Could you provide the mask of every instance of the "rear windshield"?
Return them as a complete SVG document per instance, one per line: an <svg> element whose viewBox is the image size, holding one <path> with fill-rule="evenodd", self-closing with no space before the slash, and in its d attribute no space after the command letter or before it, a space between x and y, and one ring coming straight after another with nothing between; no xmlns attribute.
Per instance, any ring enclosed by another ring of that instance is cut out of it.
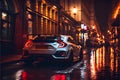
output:
<svg viewBox="0 0 120 80"><path fill-rule="evenodd" d="M57 37L52 37L54 36L50 37L52 36L47 37L49 36L46 37L42 36L43 37L40 36L38 37L37 37L32 41L35 42L46 42L51 43L56 41L57 39Z"/></svg>

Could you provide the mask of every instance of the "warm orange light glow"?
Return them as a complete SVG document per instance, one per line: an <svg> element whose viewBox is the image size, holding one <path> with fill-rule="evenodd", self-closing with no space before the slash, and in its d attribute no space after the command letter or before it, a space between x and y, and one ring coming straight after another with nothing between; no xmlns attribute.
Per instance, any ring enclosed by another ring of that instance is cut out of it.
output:
<svg viewBox="0 0 120 80"><path fill-rule="evenodd" d="M108 30L107 33L110 34L112 33Z"/></svg>
<svg viewBox="0 0 120 80"><path fill-rule="evenodd" d="M90 68L91 74L91 78L96 79L96 71L95 60L95 56L93 52L91 55L90 66L91 64Z"/></svg>
<svg viewBox="0 0 120 80"><path fill-rule="evenodd" d="M58 7L54 6L51 8L55 9Z"/></svg>
<svg viewBox="0 0 120 80"><path fill-rule="evenodd" d="M97 34L98 37L101 35Z"/></svg>
<svg viewBox="0 0 120 80"><path fill-rule="evenodd" d="M103 39L106 37L102 36Z"/></svg>
<svg viewBox="0 0 120 80"><path fill-rule="evenodd" d="M119 2L118 6L115 11L113 15L113 19L115 19L117 16L119 12L120 8L120 4Z"/></svg>
<svg viewBox="0 0 120 80"><path fill-rule="evenodd" d="M95 29L95 26L92 26L92 29Z"/></svg>
<svg viewBox="0 0 120 80"><path fill-rule="evenodd" d="M32 15L30 14L28 14L28 19L32 19Z"/></svg>
<svg viewBox="0 0 120 80"><path fill-rule="evenodd" d="M77 12L77 8L74 7L73 9L73 13L75 16Z"/></svg>
<svg viewBox="0 0 120 80"><path fill-rule="evenodd" d="M7 14L3 12L2 13L2 18L4 21L7 17Z"/></svg>

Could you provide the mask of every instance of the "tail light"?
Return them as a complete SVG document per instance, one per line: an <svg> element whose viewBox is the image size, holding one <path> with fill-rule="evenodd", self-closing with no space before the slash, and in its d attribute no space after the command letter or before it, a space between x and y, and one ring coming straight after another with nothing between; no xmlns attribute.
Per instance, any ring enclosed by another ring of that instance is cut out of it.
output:
<svg viewBox="0 0 120 80"><path fill-rule="evenodd" d="M56 74L52 76L51 79L52 80L66 80L67 79L65 74Z"/></svg>
<svg viewBox="0 0 120 80"><path fill-rule="evenodd" d="M25 45L26 48L31 47L33 44L32 40L28 40Z"/></svg>
<svg viewBox="0 0 120 80"><path fill-rule="evenodd" d="M21 74L21 79L24 80L28 80L28 73L25 71L24 70Z"/></svg>
<svg viewBox="0 0 120 80"><path fill-rule="evenodd" d="M58 48L62 48L66 47L67 44L61 40L56 41L59 43Z"/></svg>

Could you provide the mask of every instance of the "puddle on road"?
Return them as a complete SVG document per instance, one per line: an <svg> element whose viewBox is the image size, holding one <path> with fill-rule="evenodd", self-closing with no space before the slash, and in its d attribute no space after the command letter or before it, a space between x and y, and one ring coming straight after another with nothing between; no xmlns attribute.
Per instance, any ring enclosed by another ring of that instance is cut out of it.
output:
<svg viewBox="0 0 120 80"><path fill-rule="evenodd" d="M107 50L106 51L105 47L101 47L101 48L94 50L96 49L94 49L88 53L84 54L84 60L81 62L82 63L77 65L77 63L72 69L71 67L71 72L69 73L65 72L67 73L64 73L63 74L61 73L63 72L59 73L62 74L62 75L61 76L65 75L63 76L67 76L65 77L67 78L62 80L120 80L120 59L116 53L115 55L115 52L113 48L111 47ZM58 80L56 79L55 79L53 80ZM83 66L80 66L81 65Z"/></svg>
<svg viewBox="0 0 120 80"><path fill-rule="evenodd" d="M85 65L88 65L88 69L89 69L87 73L87 75L88 75L90 76L88 80L120 80L120 60L117 54L112 47L108 48L108 50L105 49L105 47L101 47L103 48L100 48L94 51L94 50L91 51L90 56L89 56L86 58L84 59L87 60L87 64Z"/></svg>
<svg viewBox="0 0 120 80"><path fill-rule="evenodd" d="M101 47L103 48L100 48L96 50L94 49L89 52L91 53L88 53L84 54L84 59L80 62L76 63L75 65L71 66L68 68L64 70L55 71L51 76L50 74L48 78L47 76L47 79L50 78L50 80L120 80L120 59L117 54L116 55L114 49L110 47L109 50L105 50L105 47ZM23 70L21 74L22 76L19 75L20 73L16 75L16 80L20 80L17 78L22 78L24 80L30 80L27 78L32 77L32 78L35 77L28 74L31 74L24 71ZM45 75L43 74L44 76L42 77L45 77ZM47 74L49 74L48 72Z"/></svg>

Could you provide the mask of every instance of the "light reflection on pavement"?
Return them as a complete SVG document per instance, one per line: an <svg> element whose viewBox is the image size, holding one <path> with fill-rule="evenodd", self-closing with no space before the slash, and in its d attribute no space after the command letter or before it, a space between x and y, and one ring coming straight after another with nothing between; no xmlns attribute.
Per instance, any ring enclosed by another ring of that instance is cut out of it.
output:
<svg viewBox="0 0 120 80"><path fill-rule="evenodd" d="M71 66L66 69L58 70L56 70L47 77L47 74L46 77L48 78L44 79L44 78L42 79L47 80L49 78L50 78L49 80L120 80L120 55L119 57L117 52L116 54L116 51L111 47L107 49L104 47L100 47L102 48L94 49L93 49L85 51L87 53L85 53L82 61L81 62L77 62L77 63ZM22 70L19 72L15 74L17 74L16 76L16 80L32 80L33 76L35 79L34 74L30 75L31 74L25 71L26 70ZM40 74L35 73L38 75ZM52 70L51 71L52 73Z"/></svg>
<svg viewBox="0 0 120 80"><path fill-rule="evenodd" d="M67 77L70 77L65 79L65 80L120 80L120 58L113 48L112 47L108 48L108 50L104 47L102 47L97 49L93 49L90 51L85 51L88 52L84 54L84 58L82 62L80 63L78 63L70 68L70 70L66 70L65 73L64 71L60 73L60 74L64 73L63 74L66 74ZM56 79L51 79L54 80L58 80ZM58 71L57 75L59 73ZM60 79L63 80L64 80L64 79Z"/></svg>

